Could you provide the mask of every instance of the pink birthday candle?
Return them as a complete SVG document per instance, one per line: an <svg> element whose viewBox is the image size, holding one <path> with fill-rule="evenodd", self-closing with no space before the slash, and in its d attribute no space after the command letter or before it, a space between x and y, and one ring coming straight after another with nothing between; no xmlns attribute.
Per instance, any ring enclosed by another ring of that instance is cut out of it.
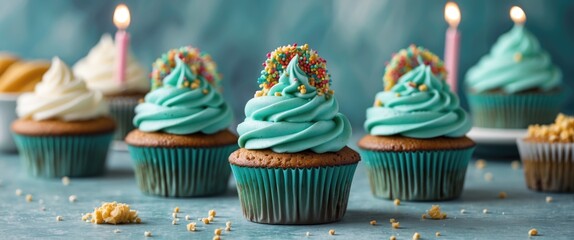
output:
<svg viewBox="0 0 574 240"><path fill-rule="evenodd" d="M129 10L125 4L121 4L116 7L113 18L114 23L118 29L115 36L115 40L117 48L116 77L119 84L122 85L125 83L126 73L126 66L130 37L126 30L130 23L130 14Z"/></svg>
<svg viewBox="0 0 574 240"><path fill-rule="evenodd" d="M456 94L458 85L457 81L458 69L459 54L460 48L460 32L456 29L461 20L461 14L457 4L453 2L447 2L445 9L445 19L449 25L446 34L445 52L444 57L445 63L445 67L447 71L447 82L450 86L452 92Z"/></svg>

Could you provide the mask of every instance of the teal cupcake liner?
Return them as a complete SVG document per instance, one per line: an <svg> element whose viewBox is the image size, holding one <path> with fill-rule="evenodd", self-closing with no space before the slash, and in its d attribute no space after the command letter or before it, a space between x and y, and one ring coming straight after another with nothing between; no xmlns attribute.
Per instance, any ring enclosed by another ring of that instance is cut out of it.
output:
<svg viewBox="0 0 574 240"><path fill-rule="evenodd" d="M22 159L24 163L24 167L30 176L51 178L68 176L69 177L79 177L98 176L104 174L108 150L112 139L113 133L106 134L84 135L54 136L33 136L14 134L14 138Z"/></svg>
<svg viewBox="0 0 574 240"><path fill-rule="evenodd" d="M110 117L112 117L116 123L116 131L114 135L114 139L123 141L129 132L135 129L133 122L133 118L135 117L135 108L139 103L139 97L116 97L109 100L110 110Z"/></svg>
<svg viewBox="0 0 574 240"><path fill-rule="evenodd" d="M560 111L562 104L566 97L565 90L554 93L534 93L516 94L512 95L487 93L481 94L467 93L467 97L473 120L474 126L488 128L526 128L531 124L544 124L553 122L556 116Z"/></svg>
<svg viewBox="0 0 574 240"><path fill-rule="evenodd" d="M345 215L352 181L357 164L310 168L268 168L246 167L230 164L236 181L240 201L245 218L253 222L271 224L318 224L339 221Z"/></svg>
<svg viewBox="0 0 574 240"><path fill-rule="evenodd" d="M362 149L359 152L366 168L372 192L375 197L386 199L397 199L409 201L434 201L454 199L460 196L463 188L467 166L471 158L474 147L465 149L455 150L425 151L397 152L388 151L373 151Z"/></svg>
<svg viewBox="0 0 574 240"><path fill-rule="evenodd" d="M150 147L141 147L128 145L128 149L132 158L134 164L136 180L141 191L146 194L168 197L191 197L215 195L224 193L227 189L229 178L231 172L228 161L229 155L239 147L236 144L223 146L207 148L172 148Z"/></svg>

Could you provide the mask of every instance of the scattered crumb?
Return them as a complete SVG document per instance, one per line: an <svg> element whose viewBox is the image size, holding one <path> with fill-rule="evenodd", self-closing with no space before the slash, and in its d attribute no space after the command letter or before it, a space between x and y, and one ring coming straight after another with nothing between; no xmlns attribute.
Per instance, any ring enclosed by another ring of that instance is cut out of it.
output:
<svg viewBox="0 0 574 240"><path fill-rule="evenodd" d="M119 233L122 231L120 229L116 229L112 231L115 233Z"/></svg>
<svg viewBox="0 0 574 240"><path fill-rule="evenodd" d="M177 225L177 219L173 219L175 220L172 220L172 225Z"/></svg>
<svg viewBox="0 0 574 240"><path fill-rule="evenodd" d="M394 201L394 205L398 206L399 204L400 206L401 201L400 203L400 199L395 199Z"/></svg>
<svg viewBox="0 0 574 240"><path fill-rule="evenodd" d="M190 222L192 223L187 224L186 227L188 231L196 231L196 223L194 222Z"/></svg>
<svg viewBox="0 0 574 240"><path fill-rule="evenodd" d="M488 209L484 208L486 209L483 209L483 214L485 214L489 213Z"/></svg>
<svg viewBox="0 0 574 240"><path fill-rule="evenodd" d="M375 220L371 220L370 223L370 225L376 225L377 223L377 221Z"/></svg>
<svg viewBox="0 0 574 240"><path fill-rule="evenodd" d="M466 212L466 210L465 209L461 209L460 212L461 214L465 214Z"/></svg>
<svg viewBox="0 0 574 240"><path fill-rule="evenodd" d="M32 202L33 198L31 194L27 194L25 198L26 202Z"/></svg>
<svg viewBox="0 0 574 240"><path fill-rule="evenodd" d="M546 198L546 202L549 203L553 201L553 198L551 196L547 196Z"/></svg>
<svg viewBox="0 0 574 240"><path fill-rule="evenodd" d="M185 220L189 220L187 221L191 220L191 217L188 215L186 215L185 218Z"/></svg>
<svg viewBox="0 0 574 240"><path fill-rule="evenodd" d="M516 160L515 160L511 162L511 165L512 169L516 170L520 168L521 166L521 165L520 161Z"/></svg>
<svg viewBox="0 0 574 240"><path fill-rule="evenodd" d="M214 230L214 234L218 236L221 235L222 231L222 229L220 228L218 228Z"/></svg>
<svg viewBox="0 0 574 240"><path fill-rule="evenodd" d="M173 213L179 213L180 209L179 207L175 207L173 210Z"/></svg>
<svg viewBox="0 0 574 240"><path fill-rule="evenodd" d="M429 218L437 220L445 219L447 218L447 214L443 212L442 213L439 205L432 205L431 209L427 210L426 217L424 213L423 216L423 218L429 217Z"/></svg>
<svg viewBox="0 0 574 240"><path fill-rule="evenodd" d="M213 210L209 210L208 215L208 216L213 217L217 216L216 215L216 211L212 209Z"/></svg>
<svg viewBox="0 0 574 240"><path fill-rule="evenodd" d="M227 227L226 226L225 231L231 231L231 227Z"/></svg>
<svg viewBox="0 0 574 240"><path fill-rule="evenodd" d="M334 229L330 229L329 231L329 235L335 235L335 230Z"/></svg>
<svg viewBox="0 0 574 240"><path fill-rule="evenodd" d="M214 218L213 216L209 216L207 219L211 222L213 222Z"/></svg>
<svg viewBox="0 0 574 240"><path fill-rule="evenodd" d="M231 227L232 222L231 221L227 221L226 223L226 227Z"/></svg>
<svg viewBox="0 0 574 240"><path fill-rule="evenodd" d="M77 198L77 196L75 195L70 195L68 199L70 203L71 202L76 202Z"/></svg>
<svg viewBox="0 0 574 240"><path fill-rule="evenodd" d="M392 222L391 224L392 228L396 229L400 228L400 223L398 222Z"/></svg>
<svg viewBox="0 0 574 240"><path fill-rule="evenodd" d="M415 232L412 238L414 240L416 240L420 239L420 234L417 232Z"/></svg>
<svg viewBox="0 0 574 240"><path fill-rule="evenodd" d="M390 240L396 240L396 238L393 234L390 238Z"/></svg>
<svg viewBox="0 0 574 240"><path fill-rule="evenodd" d="M422 214L421 218L424 219L426 219L426 214Z"/></svg>
<svg viewBox="0 0 574 240"><path fill-rule="evenodd" d="M16 188L15 193L17 196L21 196L22 194L22 190L21 189L17 189Z"/></svg>
<svg viewBox="0 0 574 240"><path fill-rule="evenodd" d="M221 238L221 237L217 235L213 237L213 240L220 240ZM204 90L205 90L205 89L204 88Z"/></svg>
<svg viewBox="0 0 574 240"><path fill-rule="evenodd" d="M507 196L506 192L500 192L498 195L499 198L501 199L505 199Z"/></svg>
<svg viewBox="0 0 574 240"><path fill-rule="evenodd" d="M63 219L63 217L61 216L57 216L56 219L56 221L62 221Z"/></svg>
<svg viewBox="0 0 574 240"><path fill-rule="evenodd" d="M210 222L208 218L203 218L201 221L205 224L209 224Z"/></svg>
<svg viewBox="0 0 574 240"><path fill-rule="evenodd" d="M534 229L530 229L528 233L529 236L537 236L538 234L538 233L537 229L533 228Z"/></svg>
<svg viewBox="0 0 574 240"><path fill-rule="evenodd" d="M493 180L493 174L490 172L488 172L484 174L484 179L489 182Z"/></svg>
<svg viewBox="0 0 574 240"><path fill-rule="evenodd" d="M102 223L111 224L136 223L141 223L141 219L139 218L136 210L131 210L129 205L123 203L111 202L105 202L99 207L95 208L93 213L88 213L82 216L82 220L91 220L92 223L97 224L104 224Z"/></svg>
<svg viewBox="0 0 574 240"><path fill-rule="evenodd" d="M484 169L486 166L486 161L483 159L478 159L475 163L475 167L478 169Z"/></svg>
<svg viewBox="0 0 574 240"><path fill-rule="evenodd" d="M70 178L66 176L63 176L61 180L63 185L66 186L68 186L70 183Z"/></svg>
<svg viewBox="0 0 574 240"><path fill-rule="evenodd" d="M441 233L440 232L436 232L435 235L436 237L440 237L441 235Z"/></svg>
<svg viewBox="0 0 574 240"><path fill-rule="evenodd" d="M173 212L172 215L173 218L178 218L177 213L175 212Z"/></svg>
<svg viewBox="0 0 574 240"><path fill-rule="evenodd" d="M145 237L151 237L152 236L152 232L150 231L145 231L144 234Z"/></svg>
<svg viewBox="0 0 574 240"><path fill-rule="evenodd" d="M310 232L306 232L305 236L306 234L306 237L309 237L311 235Z"/></svg>
<svg viewBox="0 0 574 240"><path fill-rule="evenodd" d="M391 223L397 222L396 219L392 218L388 221Z"/></svg>

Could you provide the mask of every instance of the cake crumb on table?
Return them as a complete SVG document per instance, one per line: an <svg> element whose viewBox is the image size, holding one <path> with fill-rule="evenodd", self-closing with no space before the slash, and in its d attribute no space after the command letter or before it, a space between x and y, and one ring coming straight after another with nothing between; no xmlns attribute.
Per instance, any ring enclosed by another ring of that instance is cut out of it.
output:
<svg viewBox="0 0 574 240"><path fill-rule="evenodd" d="M396 198L398 199L394 199L394 205L397 206L401 204L401 203L400 199Z"/></svg>
<svg viewBox="0 0 574 240"><path fill-rule="evenodd" d="M208 222L213 222L214 221L214 217L213 216L209 216L207 219L210 221Z"/></svg>
<svg viewBox="0 0 574 240"><path fill-rule="evenodd" d="M521 165L520 161L516 160L515 160L511 162L511 168L515 170L518 170L521 166Z"/></svg>
<svg viewBox="0 0 574 240"><path fill-rule="evenodd" d="M489 182L493 180L493 174L490 172L488 172L484 174L484 179Z"/></svg>
<svg viewBox="0 0 574 240"><path fill-rule="evenodd" d="M395 218L392 218L388 221L391 223L397 222Z"/></svg>
<svg viewBox="0 0 574 240"><path fill-rule="evenodd" d="M120 229L116 229L112 231L115 233L119 233L122 231Z"/></svg>
<svg viewBox="0 0 574 240"><path fill-rule="evenodd" d="M396 236L392 235L393 236L390 236L389 240L396 240Z"/></svg>
<svg viewBox="0 0 574 240"><path fill-rule="evenodd" d="M188 224L187 223L186 227L188 231L196 231L196 223L194 222L192 222Z"/></svg>
<svg viewBox="0 0 574 240"><path fill-rule="evenodd" d="M145 231L144 234L145 237L151 237L152 236L152 232L150 231Z"/></svg>
<svg viewBox="0 0 574 240"><path fill-rule="evenodd" d="M537 229L533 228L529 230L528 235L531 236L537 236L538 234L538 233Z"/></svg>
<svg viewBox="0 0 574 240"><path fill-rule="evenodd" d="M17 189L16 188L15 193L17 196L21 196L23 192L22 191L21 189Z"/></svg>
<svg viewBox="0 0 574 240"><path fill-rule="evenodd" d="M551 196L547 196L545 200L548 204L549 203L553 201L553 198Z"/></svg>
<svg viewBox="0 0 574 240"><path fill-rule="evenodd" d="M219 236L220 235L222 234L222 229L220 228L218 228L214 230L214 234Z"/></svg>
<svg viewBox="0 0 574 240"><path fill-rule="evenodd" d="M63 176L61 180L63 185L66 186L68 186L70 183L70 178L66 176Z"/></svg>
<svg viewBox="0 0 574 240"><path fill-rule="evenodd" d="M398 222L392 222L391 224L392 228L396 229L400 228L400 223Z"/></svg>
<svg viewBox="0 0 574 240"><path fill-rule="evenodd" d="M73 203L76 202L77 198L77 196L75 195L70 195L68 199L70 203L71 202Z"/></svg>
<svg viewBox="0 0 574 240"><path fill-rule="evenodd" d="M95 224L111 224L136 223L141 223L141 220L138 216L137 211L130 209L129 205L123 203L111 202L104 202L101 206L94 209L94 212L86 214L82 216L82 220L88 220Z"/></svg>
<svg viewBox="0 0 574 240"><path fill-rule="evenodd" d="M202 220L201 221L205 224L209 224L210 222L208 218L202 218Z"/></svg>
<svg viewBox="0 0 574 240"><path fill-rule="evenodd" d="M436 220L446 219L447 218L447 214L441 211L440 206L438 205L432 205L431 209L427 210L427 214L423 214L423 219L428 217L429 218Z"/></svg>
<svg viewBox="0 0 574 240"><path fill-rule="evenodd" d="M186 215L185 218L185 220L189 220L187 221L191 220L191 219L190 215Z"/></svg>
<svg viewBox="0 0 574 240"><path fill-rule="evenodd" d="M217 216L216 215L216 211L212 209L213 210L209 210L208 215L208 216L213 217Z"/></svg>
<svg viewBox="0 0 574 240"><path fill-rule="evenodd" d="M465 214L466 212L466 210L465 209L461 209L460 212L461 214Z"/></svg>
<svg viewBox="0 0 574 240"><path fill-rule="evenodd" d="M489 213L488 209L484 208L486 209L483 209L483 214L485 214Z"/></svg>
<svg viewBox="0 0 574 240"><path fill-rule="evenodd" d="M172 218L178 218L177 213L175 212L172 213Z"/></svg>
<svg viewBox="0 0 574 240"><path fill-rule="evenodd" d="M180 209L179 207L175 207L173 210L173 213L179 213Z"/></svg>
<svg viewBox="0 0 574 240"><path fill-rule="evenodd" d="M213 237L213 240L220 240L221 238L221 237L217 235Z"/></svg>
<svg viewBox="0 0 574 240"><path fill-rule="evenodd" d="M329 235L335 235L335 230L334 229L330 229L329 231Z"/></svg>
<svg viewBox="0 0 574 240"><path fill-rule="evenodd" d="M417 240L420 239L421 236L420 235L418 232L415 232L412 238L413 240Z"/></svg>
<svg viewBox="0 0 574 240"><path fill-rule="evenodd" d="M306 237L309 237L311 235L310 232L306 232L305 236L306 234Z"/></svg>
<svg viewBox="0 0 574 240"><path fill-rule="evenodd" d="M440 232L436 232L435 235L436 237L440 237L441 235L441 233Z"/></svg>
<svg viewBox="0 0 574 240"><path fill-rule="evenodd" d="M507 198L507 193L505 192L500 192L498 195L498 196L500 199L504 199Z"/></svg>
<svg viewBox="0 0 574 240"><path fill-rule="evenodd" d="M172 225L177 225L177 219L173 219L172 221Z"/></svg>
<svg viewBox="0 0 574 240"><path fill-rule="evenodd" d="M33 198L34 197L30 194L27 194L25 198L26 202L32 202Z"/></svg>
<svg viewBox="0 0 574 240"><path fill-rule="evenodd" d="M63 217L61 216L56 216L56 221L62 221L63 219Z"/></svg>
<svg viewBox="0 0 574 240"><path fill-rule="evenodd" d="M475 163L475 167L478 169L484 169L486 166L486 161L483 159L478 159Z"/></svg>
<svg viewBox="0 0 574 240"><path fill-rule="evenodd" d="M370 225L376 225L377 223L377 221L376 220L372 220L368 223L370 223Z"/></svg>

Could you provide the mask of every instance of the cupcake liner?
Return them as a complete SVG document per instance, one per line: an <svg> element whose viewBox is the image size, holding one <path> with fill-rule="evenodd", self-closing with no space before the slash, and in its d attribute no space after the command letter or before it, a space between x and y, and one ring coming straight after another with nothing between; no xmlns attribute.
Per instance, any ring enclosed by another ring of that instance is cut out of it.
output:
<svg viewBox="0 0 574 240"><path fill-rule="evenodd" d="M548 192L574 192L574 143L552 143L530 142L518 138L517 142L520 155L522 160L527 188L534 190Z"/></svg>
<svg viewBox="0 0 574 240"><path fill-rule="evenodd" d="M190 197L214 195L224 193L227 189L230 171L228 160L229 155L239 147L235 144L217 147L203 148L172 148L150 147L141 147L128 145L128 149L132 158L134 165L136 179L139 187L142 192L150 195L157 195L167 197Z"/></svg>
<svg viewBox="0 0 574 240"><path fill-rule="evenodd" d="M37 177L82 177L102 175L105 170L106 160L110 143L113 135L111 132L106 134L86 135L54 136L33 136L14 134L14 138L25 167L29 175Z"/></svg>
<svg viewBox="0 0 574 240"><path fill-rule="evenodd" d="M237 184L238 192L244 216L250 221L259 223L274 224L318 224L338 221L345 215L352 181L357 164L309 168L268 168L246 167L230 164Z"/></svg>
<svg viewBox="0 0 574 240"><path fill-rule="evenodd" d="M475 147L465 149L430 151L423 151L401 152L373 151L361 149L360 153L366 167L371 188L371 190L375 197L387 199L397 199L411 201L433 201L454 199L460 196L463 188L467 166Z"/></svg>
<svg viewBox="0 0 574 240"><path fill-rule="evenodd" d="M126 135L131 131L135 129L135 127L133 124L133 119L135 116L135 108L139 103L140 97L130 96L124 97L115 97L109 100L110 110L110 115L115 121L117 126L116 131L114 135L114 139L123 141Z"/></svg>
<svg viewBox="0 0 574 240"><path fill-rule="evenodd" d="M559 112L566 95L565 90L558 93L531 93L510 95L502 94L488 94L490 93L481 94L467 93L467 97L473 120L474 126L490 128L526 128L531 124L543 124L553 122L555 117Z"/></svg>

